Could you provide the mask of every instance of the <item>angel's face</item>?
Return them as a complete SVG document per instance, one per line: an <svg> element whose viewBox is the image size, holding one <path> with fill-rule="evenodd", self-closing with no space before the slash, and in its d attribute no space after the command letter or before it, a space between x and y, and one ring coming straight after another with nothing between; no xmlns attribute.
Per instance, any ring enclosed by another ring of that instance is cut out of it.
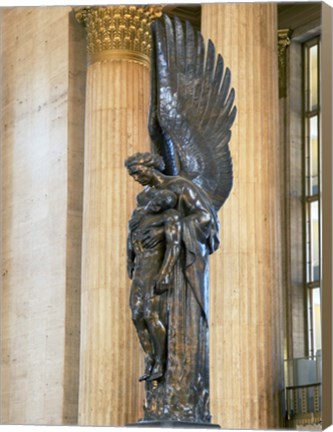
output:
<svg viewBox="0 0 333 432"><path fill-rule="evenodd" d="M136 165L138 166L131 167L130 175L134 178L134 180L138 182L143 186L150 185L152 181L153 177L152 169L148 167L141 165Z"/></svg>

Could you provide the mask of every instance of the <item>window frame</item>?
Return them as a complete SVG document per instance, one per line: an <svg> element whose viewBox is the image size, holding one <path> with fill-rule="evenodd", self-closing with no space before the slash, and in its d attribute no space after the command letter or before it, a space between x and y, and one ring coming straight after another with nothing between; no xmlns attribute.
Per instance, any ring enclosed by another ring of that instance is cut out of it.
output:
<svg viewBox="0 0 333 432"><path fill-rule="evenodd" d="M321 349L322 344L315 346L315 329L314 316L313 289L319 289L321 299L321 264L322 258L321 247L322 243L321 232L321 140L321 102L320 81L321 39L319 34L307 40L302 43L303 67L303 148L304 154L303 159L304 163L303 170L304 237L304 244L305 248L304 259L304 273L307 322L308 356L315 357L317 349ZM318 180L317 193L312 193L311 170L311 148L310 119L317 116L317 170ZM312 249L313 243L312 239L311 214L311 204L318 201L318 253L319 265L318 278L314 278L313 272ZM310 49L314 46L318 46L318 51L316 64L317 69L316 92L317 104L315 108L310 107L310 54ZM320 317L321 315L321 301L320 302Z"/></svg>

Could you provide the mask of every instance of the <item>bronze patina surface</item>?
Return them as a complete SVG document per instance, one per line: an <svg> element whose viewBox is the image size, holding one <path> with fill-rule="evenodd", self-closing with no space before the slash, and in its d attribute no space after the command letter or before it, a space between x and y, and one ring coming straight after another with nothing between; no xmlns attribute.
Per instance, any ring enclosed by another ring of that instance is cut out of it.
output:
<svg viewBox="0 0 333 432"><path fill-rule="evenodd" d="M153 45L152 64L151 101L149 121L149 131L152 143L152 153L136 153L125 161L129 174L145 188L137 197L137 205L130 220L127 252L128 260L128 274L132 281L130 301L132 316L145 357L145 369L139 380L145 381L146 393L144 423L173 422L187 424L210 424L209 395L209 349L208 345L209 281L208 257L219 247L219 225L217 213L229 195L232 187L232 162L229 149L230 129L235 119L234 90L230 88L230 70L224 67L221 55L216 56L213 43L209 40L206 54L202 36L187 23L185 29L177 17L173 20L165 16L152 24L152 41Z"/></svg>

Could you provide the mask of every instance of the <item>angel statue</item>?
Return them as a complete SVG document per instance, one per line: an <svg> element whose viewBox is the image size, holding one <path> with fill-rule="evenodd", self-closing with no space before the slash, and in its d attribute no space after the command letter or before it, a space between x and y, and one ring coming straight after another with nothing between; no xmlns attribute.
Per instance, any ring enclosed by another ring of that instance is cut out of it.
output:
<svg viewBox="0 0 333 432"><path fill-rule="evenodd" d="M151 101L148 126L152 144L152 153L135 153L124 162L130 175L145 188L137 195L137 206L130 219L127 251L128 273L132 281L130 301L132 316L145 356L145 368L140 380L145 382L146 397L143 423L185 425L210 424L209 393L209 352L208 341L209 277L208 258L219 246L219 225L217 213L226 200L232 188L232 162L229 149L230 130L235 118L234 90L230 88L230 70L224 67L221 55L216 56L213 43L209 40L206 54L202 35L194 30L188 22L183 26L179 19L165 16L151 24L153 44L151 82Z"/></svg>

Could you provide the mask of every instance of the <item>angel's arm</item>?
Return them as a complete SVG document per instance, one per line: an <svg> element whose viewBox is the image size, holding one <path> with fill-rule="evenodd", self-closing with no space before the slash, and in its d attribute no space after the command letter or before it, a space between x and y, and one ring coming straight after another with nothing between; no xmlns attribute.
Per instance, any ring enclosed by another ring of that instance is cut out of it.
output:
<svg viewBox="0 0 333 432"><path fill-rule="evenodd" d="M201 226L211 221L211 213L209 207L211 204L203 201L203 197L199 196L198 192L191 188L188 187L183 190L182 199L183 206L186 208L186 215L183 219L183 223L187 223L192 222L197 226Z"/></svg>
<svg viewBox="0 0 333 432"><path fill-rule="evenodd" d="M129 221L129 231L131 232L135 230L138 226L145 214L145 209L142 207L137 207L133 212Z"/></svg>
<svg viewBox="0 0 333 432"><path fill-rule="evenodd" d="M129 221L128 227L127 248L127 272L130 279L132 279L135 266L135 252L133 247L132 234L137 228L140 222L145 214L144 208L139 206L133 212Z"/></svg>
<svg viewBox="0 0 333 432"><path fill-rule="evenodd" d="M132 239L132 235L131 230L128 235L127 242L127 270L128 276L131 280L132 279L135 265L135 253L133 247Z"/></svg>

